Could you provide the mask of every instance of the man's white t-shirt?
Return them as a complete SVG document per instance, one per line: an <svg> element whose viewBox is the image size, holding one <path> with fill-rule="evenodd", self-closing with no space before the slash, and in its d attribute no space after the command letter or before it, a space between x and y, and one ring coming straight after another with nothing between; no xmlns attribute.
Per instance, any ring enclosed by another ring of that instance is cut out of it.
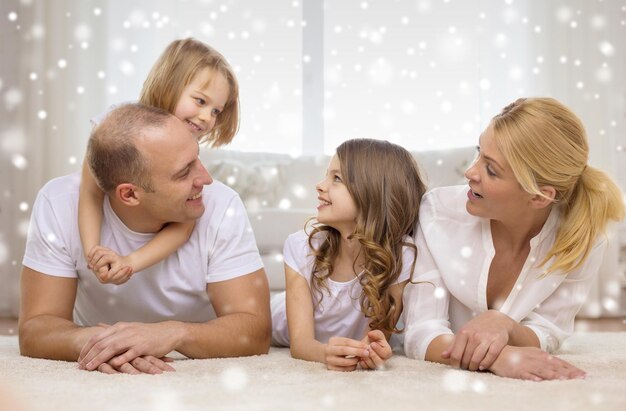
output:
<svg viewBox="0 0 626 411"><path fill-rule="evenodd" d="M362 288L357 276L352 280L345 282L337 282L330 279L326 279L328 291L323 290L323 298L320 304L316 304L319 298L318 293L311 293L315 308L314 312L315 338L318 342L327 343L332 336L338 336L361 340L369 328L369 319L361 312L360 299ZM312 253L308 241L308 235L302 230L290 235L287 239L284 246L284 262L295 271L306 279L311 288L312 272L315 258ZM272 341L274 345L290 346L286 314L286 296L284 292L273 297L271 302L272 316ZM414 250L405 246L403 250L403 263L402 270L395 284L408 280L413 266ZM313 241L313 245L316 249L321 243L323 234L319 234ZM407 236L404 241L412 243L412 238Z"/></svg>
<svg viewBox="0 0 626 411"><path fill-rule="evenodd" d="M206 284L231 279L251 273L263 267L252 230L243 204L236 192L216 180L203 188L204 213L197 221L189 241L164 260L143 271L135 273L128 282L121 285L101 284L87 266L79 234L77 217L80 175L75 174L50 180L40 191L33 207L23 265L46 275L79 279L73 321L82 326L96 325L101 322L111 324L119 321L152 322L175 320L190 322L204 322L215 318L215 313L207 295ZM127 255L149 242L155 235L135 232L126 227L113 211L105 195L103 222L101 230L101 244L123 255Z"/></svg>
<svg viewBox="0 0 626 411"><path fill-rule="evenodd" d="M418 255L414 277L404 290L405 354L412 358L423 359L429 344L438 335L455 333L474 317L488 310L486 290L491 263L495 255L489 219L473 216L466 211L467 193L469 186L437 187L424 195L420 208L419 224L416 240ZM522 325L528 327L537 335L542 349L553 353L573 331L574 317L584 302L600 266L607 244L605 236L599 235L587 258L581 266L567 273L558 271L544 276L544 271L554 261L554 257L543 267L537 267L553 246L560 223L560 215L557 207L553 207L547 220L539 233L530 240L530 252L513 288L498 310Z"/></svg>

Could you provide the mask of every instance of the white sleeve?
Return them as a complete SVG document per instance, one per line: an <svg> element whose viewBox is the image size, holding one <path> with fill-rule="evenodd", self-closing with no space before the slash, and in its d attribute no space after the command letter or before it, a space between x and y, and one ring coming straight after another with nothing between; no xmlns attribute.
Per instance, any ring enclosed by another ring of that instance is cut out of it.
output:
<svg viewBox="0 0 626 411"><path fill-rule="evenodd" d="M308 243L308 236L303 231L299 231L288 236L283 247L283 254L284 262L297 273L302 276L308 281L310 281L310 270L306 269L307 265L307 250L310 251Z"/></svg>
<svg viewBox="0 0 626 411"><path fill-rule="evenodd" d="M418 226L417 245L418 251L414 275L409 283L405 287L403 295L403 313L405 328L404 350L406 355L411 358L424 360L428 346L435 337L445 334L452 334L448 318L449 296L437 267L425 241L421 226Z"/></svg>
<svg viewBox="0 0 626 411"><path fill-rule="evenodd" d="M396 284L403 282L410 279L413 271L412 269L414 260L417 265L416 250L405 245L402 250L402 270L397 279ZM415 244L413 239L409 236L404 240L411 244Z"/></svg>
<svg viewBox="0 0 626 411"><path fill-rule="evenodd" d="M262 268L263 266L246 210L239 196L234 195L226 208L219 224L214 246L210 254L206 283L222 281L249 274Z"/></svg>
<svg viewBox="0 0 626 411"><path fill-rule="evenodd" d="M67 237L61 228L68 227L68 221L62 221L68 217L57 213L71 212L72 207L54 208L46 195L40 190L33 206L23 261L23 265L41 273L54 276L72 278L77 278L76 263L70 252L70 247L67 243Z"/></svg>
<svg viewBox="0 0 626 411"><path fill-rule="evenodd" d="M540 342L541 349L551 353L556 351L565 339L573 333L574 319L587 297L602 261L607 245L607 238L602 238L594 246L584 263L576 270L567 274L567 276L548 298L519 323L534 331ZM549 275L565 275L557 272Z"/></svg>

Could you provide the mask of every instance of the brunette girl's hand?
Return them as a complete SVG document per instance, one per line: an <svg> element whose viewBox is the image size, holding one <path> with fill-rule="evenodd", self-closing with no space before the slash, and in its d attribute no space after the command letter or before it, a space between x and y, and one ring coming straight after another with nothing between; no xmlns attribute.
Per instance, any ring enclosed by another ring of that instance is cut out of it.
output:
<svg viewBox="0 0 626 411"><path fill-rule="evenodd" d="M368 332L367 336L362 341L366 343L370 348L368 357L362 357L359 362L359 365L364 369L380 369L384 368L384 364L392 355L392 350L384 334L379 330L373 330Z"/></svg>
<svg viewBox="0 0 626 411"><path fill-rule="evenodd" d="M459 330L455 336L453 344L441 354L443 359L450 358L450 365L457 368L467 369L472 371L489 369L509 340L509 331L514 324L512 319L506 315L496 310L489 310L475 317Z"/></svg>
<svg viewBox="0 0 626 411"><path fill-rule="evenodd" d="M329 370L344 371L351 371L355 370L360 359L368 357L370 354L366 343L348 338L340 337L331 337L325 348L325 361Z"/></svg>
<svg viewBox="0 0 626 411"><path fill-rule="evenodd" d="M133 273L132 265L129 257L119 255L111 249L101 246L94 246L88 255L88 268L92 270L102 284L110 283L119 285L128 281L131 277Z"/></svg>

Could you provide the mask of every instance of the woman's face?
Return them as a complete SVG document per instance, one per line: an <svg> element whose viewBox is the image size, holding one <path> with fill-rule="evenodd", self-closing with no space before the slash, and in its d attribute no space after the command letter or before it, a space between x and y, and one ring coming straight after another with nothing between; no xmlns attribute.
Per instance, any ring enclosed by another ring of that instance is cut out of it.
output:
<svg viewBox="0 0 626 411"><path fill-rule="evenodd" d="M478 154L474 164L464 173L470 186L466 208L469 213L475 216L497 220L514 221L520 214L528 212L533 196L522 189L508 163L496 145L492 126L489 126L482 134L479 139Z"/></svg>

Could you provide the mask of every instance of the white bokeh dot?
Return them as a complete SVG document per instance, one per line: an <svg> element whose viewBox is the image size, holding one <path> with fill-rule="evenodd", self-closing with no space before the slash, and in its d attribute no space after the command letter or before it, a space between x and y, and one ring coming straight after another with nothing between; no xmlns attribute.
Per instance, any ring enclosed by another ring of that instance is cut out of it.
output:
<svg viewBox="0 0 626 411"><path fill-rule="evenodd" d="M14 154L12 157L12 164L18 169L23 170L28 166L28 162L24 156L20 154Z"/></svg>
<svg viewBox="0 0 626 411"><path fill-rule="evenodd" d="M607 57L612 57L615 53L615 49L613 45L607 41L604 41L599 44L599 49L602 54Z"/></svg>
<svg viewBox="0 0 626 411"><path fill-rule="evenodd" d="M4 264L8 259L9 254L8 249L8 248L1 238L0 239L0 265Z"/></svg>
<svg viewBox="0 0 626 411"><path fill-rule="evenodd" d="M440 299L444 297L446 293L445 290L441 287L436 287L433 293L434 297L438 299Z"/></svg>
<svg viewBox="0 0 626 411"><path fill-rule="evenodd" d="M246 372L243 368L237 367L233 367L225 370L221 373L220 377L220 381L223 387L229 391L240 391L244 389L248 383L248 376Z"/></svg>
<svg viewBox="0 0 626 411"><path fill-rule="evenodd" d="M473 251L472 247L468 246L464 246L461 250L461 256L465 258L469 258L472 256L473 252Z"/></svg>

